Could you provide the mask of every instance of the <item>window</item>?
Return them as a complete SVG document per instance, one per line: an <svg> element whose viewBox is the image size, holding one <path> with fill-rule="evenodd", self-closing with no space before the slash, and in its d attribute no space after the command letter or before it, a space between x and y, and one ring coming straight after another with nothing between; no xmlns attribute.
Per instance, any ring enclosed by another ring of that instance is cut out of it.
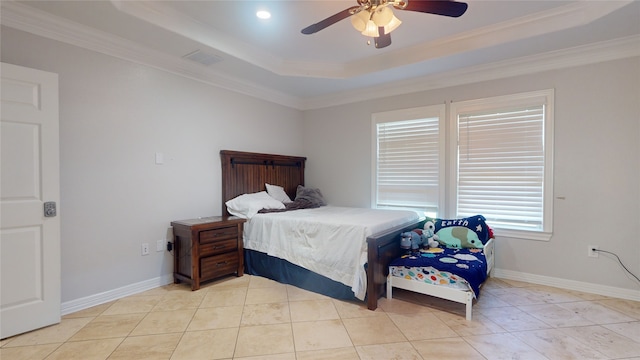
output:
<svg viewBox="0 0 640 360"><path fill-rule="evenodd" d="M457 135L457 141L452 141L451 185L452 189L450 203L454 216L459 217L483 214L496 229L504 229L499 233L512 237L523 237L544 240L549 240L552 228L552 190L553 182L552 167L553 91L550 90L455 103L451 104L451 133Z"/></svg>
<svg viewBox="0 0 640 360"><path fill-rule="evenodd" d="M553 168L553 89L491 98L451 103L447 106L443 105L415 108L373 114L372 207L413 209L435 217L464 217L480 214L485 216L498 235L538 240L548 240L552 232ZM445 111L449 111L448 127L446 127Z"/></svg>
<svg viewBox="0 0 640 360"><path fill-rule="evenodd" d="M434 216L438 213L444 198L442 183L444 179L444 135L445 105L423 107L373 114L373 146L374 146L372 167L375 173L372 177L373 208L395 208L410 209Z"/></svg>

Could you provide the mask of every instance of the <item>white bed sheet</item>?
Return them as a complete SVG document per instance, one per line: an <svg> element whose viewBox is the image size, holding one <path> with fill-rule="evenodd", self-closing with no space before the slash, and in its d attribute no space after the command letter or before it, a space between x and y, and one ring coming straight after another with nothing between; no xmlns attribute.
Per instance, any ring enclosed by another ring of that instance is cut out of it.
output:
<svg viewBox="0 0 640 360"><path fill-rule="evenodd" d="M366 273L363 266L367 261L367 250L366 237L402 225L407 225L418 220L417 212L409 211L339 207L333 206L324 206L313 209L306 209L284 212L257 214L245 223L243 237L245 248L265 253L285 260L351 287L357 299L363 300L366 292Z"/></svg>

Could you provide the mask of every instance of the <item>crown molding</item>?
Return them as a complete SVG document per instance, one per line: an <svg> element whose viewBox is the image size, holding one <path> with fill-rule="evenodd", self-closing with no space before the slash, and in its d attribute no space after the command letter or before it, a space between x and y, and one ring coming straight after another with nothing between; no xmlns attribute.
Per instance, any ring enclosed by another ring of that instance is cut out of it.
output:
<svg viewBox="0 0 640 360"><path fill-rule="evenodd" d="M44 37L158 69L217 87L299 110L309 110L386 97L509 77L606 61L636 56L640 56L640 34L614 40L513 59L446 72L378 86L314 97L302 98L286 94L248 81L240 80L183 59L168 55L116 36L45 13L31 7L11 1L2 0L1 24ZM320 71L327 68L320 66L312 70Z"/></svg>
<svg viewBox="0 0 640 360"><path fill-rule="evenodd" d="M302 100L301 109L308 110L341 105L357 102L443 88L542 72L632 57L640 57L640 35L633 35L628 37L544 53L460 69L378 86L304 99Z"/></svg>
<svg viewBox="0 0 640 360"><path fill-rule="evenodd" d="M241 80L181 58L175 57L140 45L134 42L79 24L60 18L25 5L10 1L3 0L1 4L1 24L13 28L40 36L143 65L148 66L224 89L293 108L299 108L299 98L246 81Z"/></svg>

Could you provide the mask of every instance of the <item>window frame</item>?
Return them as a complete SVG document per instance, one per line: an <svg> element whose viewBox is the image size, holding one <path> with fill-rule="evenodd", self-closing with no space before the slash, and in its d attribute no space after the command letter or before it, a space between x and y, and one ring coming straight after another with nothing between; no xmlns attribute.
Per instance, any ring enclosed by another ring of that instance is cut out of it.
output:
<svg viewBox="0 0 640 360"><path fill-rule="evenodd" d="M371 147L371 170L372 174L371 179L371 208L377 208L378 200L378 184L377 180L378 176L377 172L378 166L378 144L377 123L414 120L426 118L438 118L438 165L439 169L438 184L438 214L444 214L446 203L446 188L445 184L446 178L446 133L447 129L446 122L447 120L445 104L432 105L375 113L372 114L371 127L371 136L372 140Z"/></svg>
<svg viewBox="0 0 640 360"><path fill-rule="evenodd" d="M450 134L447 151L449 162L448 180L445 186L448 190L447 205L448 217L457 217L458 155L458 114L473 111L499 110L510 107L531 105L536 103L544 105L543 139L544 145L544 164L543 191L543 226L542 230L518 230L495 227L494 231L496 235L514 238L547 241L551 238L553 231L553 172L554 166L553 162L554 154L553 134L554 124L554 89L544 90L456 102L451 103L449 109L448 130Z"/></svg>

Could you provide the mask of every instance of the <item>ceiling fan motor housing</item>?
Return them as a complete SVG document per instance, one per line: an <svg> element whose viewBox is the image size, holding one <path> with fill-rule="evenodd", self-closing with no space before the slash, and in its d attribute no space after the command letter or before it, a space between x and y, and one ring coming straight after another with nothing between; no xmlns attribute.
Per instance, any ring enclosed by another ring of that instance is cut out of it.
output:
<svg viewBox="0 0 640 360"><path fill-rule="evenodd" d="M408 0L390 0L392 1L386 0L357 0L357 2L361 7L357 12L364 10L368 10L373 11L377 8L383 6L392 5L398 9L405 9L408 4Z"/></svg>

